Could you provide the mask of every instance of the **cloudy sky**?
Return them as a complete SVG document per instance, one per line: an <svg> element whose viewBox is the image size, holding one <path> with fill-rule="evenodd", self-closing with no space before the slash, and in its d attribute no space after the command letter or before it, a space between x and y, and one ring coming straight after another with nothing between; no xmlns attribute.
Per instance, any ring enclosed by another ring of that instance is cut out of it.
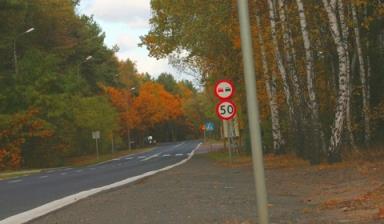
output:
<svg viewBox="0 0 384 224"><path fill-rule="evenodd" d="M79 13L89 15L94 15L95 20L96 20L106 34L106 44L110 47L116 44L119 46L120 50L117 54L118 57L123 60L128 58L135 62L140 73L141 72L147 72L156 78L161 72L169 72L176 76L175 78L179 79L182 77L177 75L178 72L169 65L167 59L158 60L148 57L148 52L145 47L141 48L137 46L140 41L139 37L147 33L150 27L148 21L150 17L150 0L82 0L79 9Z"/></svg>

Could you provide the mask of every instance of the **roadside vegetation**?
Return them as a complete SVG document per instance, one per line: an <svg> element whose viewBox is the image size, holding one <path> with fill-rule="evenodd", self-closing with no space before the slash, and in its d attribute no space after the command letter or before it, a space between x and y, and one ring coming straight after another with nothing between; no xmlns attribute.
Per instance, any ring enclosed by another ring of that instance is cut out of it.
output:
<svg viewBox="0 0 384 224"><path fill-rule="evenodd" d="M372 148L383 145L384 133L384 97L382 89L384 82L383 69L384 53L383 24L384 6L382 1L369 0L351 1L339 0L307 1L260 0L248 2L251 21L256 70L257 88L265 152L277 154L293 153L313 164L327 161L331 163L338 162L357 151L362 154L368 153ZM205 86L204 92L209 95L218 79L229 79L233 81L237 89L234 100L240 108L239 113L243 142L248 143L247 122L243 70L241 54L241 45L236 0L222 1L182 1L177 4L170 0L152 0L151 30L142 39L142 45L147 47L151 55L157 58L170 58L175 66L197 73ZM245 144L244 150L249 151L249 144Z"/></svg>
<svg viewBox="0 0 384 224"><path fill-rule="evenodd" d="M198 92L192 82L185 80L177 80L170 74L164 73L155 78L149 74L140 74L131 60L121 61L114 54L119 50L117 46L110 48L104 44L105 34L92 17L77 14L78 0L53 1L47 0L26 1L20 0L5 0L0 2L0 152L0 171L63 166L74 164L81 164L85 161L93 162L96 157L95 141L92 137L92 132L100 130L99 149L101 158L111 158L119 154L121 150L136 149L148 145L148 135L158 142L187 139L199 137L201 124L205 118L205 106L197 110L201 105L208 105L203 93Z"/></svg>

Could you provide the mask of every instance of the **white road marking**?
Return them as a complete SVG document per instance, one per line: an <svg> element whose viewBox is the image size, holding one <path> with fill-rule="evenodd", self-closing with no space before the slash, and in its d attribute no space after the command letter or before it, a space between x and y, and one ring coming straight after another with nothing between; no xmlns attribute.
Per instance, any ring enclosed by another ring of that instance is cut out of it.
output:
<svg viewBox="0 0 384 224"><path fill-rule="evenodd" d="M161 156L165 157L170 157L172 155L168 154L165 154Z"/></svg>
<svg viewBox="0 0 384 224"><path fill-rule="evenodd" d="M159 154L155 154L153 155L148 157L140 161L147 161L148 160L159 156Z"/></svg>
<svg viewBox="0 0 384 224"><path fill-rule="evenodd" d="M45 204L38 207L15 215L7 218L0 221L0 224L26 223L27 222L47 214L51 212L59 209L95 194L96 194L102 191L108 190L125 185L146 177L154 175L160 172L168 170L185 163L192 158L196 150L200 147L201 143L200 142L192 152L189 157L175 164L156 170L150 171L140 175L128 178L124 180L108 185L80 192Z"/></svg>
<svg viewBox="0 0 384 224"><path fill-rule="evenodd" d="M183 156L185 154L181 154L179 153L174 156Z"/></svg>
<svg viewBox="0 0 384 224"><path fill-rule="evenodd" d="M44 175L46 176L40 176L39 178L41 179L48 178L48 175Z"/></svg>
<svg viewBox="0 0 384 224"><path fill-rule="evenodd" d="M21 182L23 180L19 179L15 179L17 180L13 180L6 182L10 184Z"/></svg>
<svg viewBox="0 0 384 224"><path fill-rule="evenodd" d="M125 160L129 160L134 158L132 157L129 157L125 158Z"/></svg>
<svg viewBox="0 0 384 224"><path fill-rule="evenodd" d="M172 148L176 148L186 143L184 142L183 142L179 144L172 147Z"/></svg>
<svg viewBox="0 0 384 224"><path fill-rule="evenodd" d="M136 158L141 159L146 158L146 156L139 156Z"/></svg>

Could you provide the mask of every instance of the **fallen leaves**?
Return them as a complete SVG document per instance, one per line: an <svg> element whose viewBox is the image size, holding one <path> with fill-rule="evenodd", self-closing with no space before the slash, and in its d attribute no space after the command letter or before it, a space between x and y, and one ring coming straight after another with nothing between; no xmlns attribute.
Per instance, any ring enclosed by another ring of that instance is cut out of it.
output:
<svg viewBox="0 0 384 224"><path fill-rule="evenodd" d="M382 208L379 208L378 217L380 219L384 219L384 207L380 207Z"/></svg>

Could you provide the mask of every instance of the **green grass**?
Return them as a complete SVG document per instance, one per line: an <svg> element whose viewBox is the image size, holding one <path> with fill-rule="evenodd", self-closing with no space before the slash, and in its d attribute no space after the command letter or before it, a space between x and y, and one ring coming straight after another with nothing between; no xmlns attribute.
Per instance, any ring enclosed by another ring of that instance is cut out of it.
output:
<svg viewBox="0 0 384 224"><path fill-rule="evenodd" d="M82 167L92 165L103 162L107 161L124 156L148 151L152 149L153 148L141 148L143 149L129 150L125 150L117 151L113 154L104 154L99 156L99 160L97 160L96 155L89 155L78 157L71 159L67 160L69 161L63 166L66 167ZM7 179L15 178L19 177L26 176L38 173L52 169L57 169L55 168L48 168L46 169L38 169L20 170L0 172L0 180Z"/></svg>
<svg viewBox="0 0 384 224"><path fill-rule="evenodd" d="M240 154L233 152L232 151L231 160L230 159L228 151L226 151L222 150L224 151L211 152L204 154L202 154L202 156L214 161L215 162L221 165L226 166L243 166L250 165L251 163L251 157L240 153Z"/></svg>
<svg viewBox="0 0 384 224"><path fill-rule="evenodd" d="M38 173L42 171L41 169L34 169L32 170L27 170L15 171L11 171L1 172L0 175L0 180L5 179L9 179L23 176L27 176L33 174Z"/></svg>

